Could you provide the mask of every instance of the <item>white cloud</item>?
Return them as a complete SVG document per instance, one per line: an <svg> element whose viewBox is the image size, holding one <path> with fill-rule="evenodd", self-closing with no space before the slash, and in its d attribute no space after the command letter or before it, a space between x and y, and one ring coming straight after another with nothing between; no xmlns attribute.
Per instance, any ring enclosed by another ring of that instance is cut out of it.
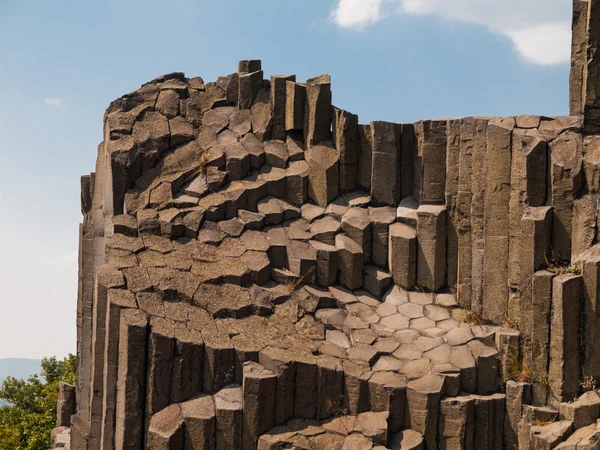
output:
<svg viewBox="0 0 600 450"><path fill-rule="evenodd" d="M63 104L63 99L61 98L48 98L44 99L44 104L53 106L57 108L62 109L64 105Z"/></svg>
<svg viewBox="0 0 600 450"><path fill-rule="evenodd" d="M568 62L570 57L570 46L571 2L563 0L378 0L338 0L338 5L332 12L332 18L339 27L358 28L373 24L386 16L387 11L395 11L400 14L425 16L430 15L451 21L475 24L486 27L490 31L504 36L510 39L516 51L528 62L544 65L562 64Z"/></svg>
<svg viewBox="0 0 600 450"><path fill-rule="evenodd" d="M362 28L367 25L372 24L382 19L381 8L383 0L339 0L339 4L335 9L331 11L331 18L340 26L346 28Z"/></svg>

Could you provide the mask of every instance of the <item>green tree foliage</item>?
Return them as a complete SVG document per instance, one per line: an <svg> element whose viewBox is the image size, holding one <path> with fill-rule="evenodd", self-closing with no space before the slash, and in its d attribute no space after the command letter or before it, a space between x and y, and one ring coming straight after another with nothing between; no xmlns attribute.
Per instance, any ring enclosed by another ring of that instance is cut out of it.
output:
<svg viewBox="0 0 600 450"><path fill-rule="evenodd" d="M41 374L32 376L27 380L21 380L11 377L7 378L0 389L0 398L7 404L0 407L0 449L13 450L48 450L50 434L56 423L56 408L58 392L58 382L63 381L71 384L75 383L76 363L75 355L70 355L61 361L54 358L44 358L41 364Z"/></svg>

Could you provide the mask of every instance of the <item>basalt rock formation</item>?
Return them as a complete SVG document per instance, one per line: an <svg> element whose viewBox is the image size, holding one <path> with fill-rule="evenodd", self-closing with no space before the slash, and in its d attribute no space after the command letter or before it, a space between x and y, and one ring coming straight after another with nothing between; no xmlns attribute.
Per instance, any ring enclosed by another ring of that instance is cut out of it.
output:
<svg viewBox="0 0 600 450"><path fill-rule="evenodd" d="M410 125L381 122L360 125L357 116L332 105L331 79L325 74L300 84L292 74L264 79L260 61L242 61L237 72L209 83L177 73L162 76L113 102L107 110L95 173L82 178L78 320L78 377L75 414L54 433L74 449L246 449L600 449L600 394L594 387L600 376L600 250L598 243L600 171L600 62L596 54L600 37L600 1L575 0L570 117L472 117L454 120L424 120Z"/></svg>

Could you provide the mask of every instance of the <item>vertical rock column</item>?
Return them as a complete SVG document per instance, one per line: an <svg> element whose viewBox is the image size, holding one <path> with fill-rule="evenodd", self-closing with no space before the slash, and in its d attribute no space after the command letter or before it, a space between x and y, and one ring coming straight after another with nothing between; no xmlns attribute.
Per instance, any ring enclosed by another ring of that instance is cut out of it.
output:
<svg viewBox="0 0 600 450"><path fill-rule="evenodd" d="M537 207L545 205L547 190L547 175L546 170L539 170L547 167L547 145L536 130L515 129L513 133L511 171L511 190L509 208L509 267L509 285L511 289L508 306L508 319L519 326L523 314L520 307L527 301L521 300L523 295L521 291L531 285L531 277L534 272L526 268L532 266L532 255L523 253L522 237L523 231L523 225L522 219L527 207Z"/></svg>
<svg viewBox="0 0 600 450"><path fill-rule="evenodd" d="M474 122L472 170L473 171L472 184L471 219L472 262L471 273L472 292L471 297L471 308L476 311L481 311L483 304L484 253L485 239L485 219L484 221L487 172L487 142L486 137L487 123L487 119L475 118Z"/></svg>
<svg viewBox="0 0 600 450"><path fill-rule="evenodd" d="M464 308L471 308L472 281L471 279L472 257L471 220L470 221L472 194L473 134L473 118L466 118L461 120L459 162L459 176L456 206L456 226L458 238L457 277L456 289L458 305Z"/></svg>
<svg viewBox="0 0 600 450"><path fill-rule="evenodd" d="M526 360L531 361L533 317L532 288L532 282L535 272L544 268L551 257L552 207L527 207L521 221L521 230L519 254L521 273L519 274L521 279L518 295L519 301L519 329L522 335L523 353L527 355Z"/></svg>
<svg viewBox="0 0 600 450"><path fill-rule="evenodd" d="M275 404L277 379L274 373L253 362L249 362L244 365L243 386L243 423L242 428L243 432L242 447L243 450L255 450L259 436L269 430L275 424Z"/></svg>
<svg viewBox="0 0 600 450"><path fill-rule="evenodd" d="M408 383L407 388L408 414L408 423L409 427L423 435L428 448L437 448L439 404L443 391L443 377L436 375L428 375Z"/></svg>
<svg viewBox="0 0 600 450"><path fill-rule="evenodd" d="M473 448L474 420L474 414L473 399L468 396L463 397L447 398L441 401L440 406L439 433L440 449L451 449L464 450Z"/></svg>
<svg viewBox="0 0 600 450"><path fill-rule="evenodd" d="M422 205L417 212L417 237L418 241L417 272L417 283L434 291L440 290L446 283L446 212L444 206Z"/></svg>
<svg viewBox="0 0 600 450"><path fill-rule="evenodd" d="M447 278L448 284L452 289L456 288L458 269L458 221L457 200L459 183L460 141L460 120L450 120L447 122L446 161L446 174L445 201L447 212Z"/></svg>
<svg viewBox="0 0 600 450"><path fill-rule="evenodd" d="M373 139L372 126L368 123L367 125L358 125L359 139L360 143L358 155L359 155L358 160L359 162L357 170L357 187L362 190L370 192L371 188L371 178L373 154Z"/></svg>
<svg viewBox="0 0 600 450"><path fill-rule="evenodd" d="M401 127L399 125L387 122L373 122L371 125L373 148L372 171L371 176L371 200L376 205L396 206L399 202L401 193L400 174L400 164L401 156L399 148Z"/></svg>
<svg viewBox="0 0 600 450"><path fill-rule="evenodd" d="M483 289L483 314L485 319L498 323L506 314L508 307L508 267L509 263L508 254L509 243L508 228L508 206L510 198L510 178L512 130L514 126L514 118L500 120L492 120L487 126L487 176L485 196L484 221L485 231L484 254Z"/></svg>
<svg viewBox="0 0 600 450"><path fill-rule="evenodd" d="M580 133L568 130L563 132L555 139L549 143L551 171L550 175L552 204L554 212L552 240L555 258L561 261L569 261L571 257L571 239L573 227L573 213L575 198L581 187L582 180L583 140Z"/></svg>
<svg viewBox="0 0 600 450"><path fill-rule="evenodd" d="M273 118L271 135L271 139L278 140L285 140L286 134L286 113L287 83L289 82L294 84L296 80L295 75L280 75L271 77L271 109Z"/></svg>
<svg viewBox="0 0 600 450"><path fill-rule="evenodd" d="M447 139L446 132L447 122L442 120L432 121L426 120L421 123L422 133L419 140L419 153L422 157L421 197L420 202L428 204L445 204L446 175L446 155Z"/></svg>
<svg viewBox="0 0 600 450"><path fill-rule="evenodd" d="M600 5L596 0L592 0L588 3L587 30L587 67L584 71L585 89L585 93L583 97L584 111L584 129L585 133L600 133L600 60L596 56L597 52L600 47Z"/></svg>
<svg viewBox="0 0 600 450"><path fill-rule="evenodd" d="M583 260L582 265L583 287L583 301L582 310L584 322L583 355L582 368L584 377L592 377L597 378L600 374L600 352L598 352L598 345L600 341L600 258L591 256Z"/></svg>
<svg viewBox="0 0 600 450"><path fill-rule="evenodd" d="M144 431L146 374L147 324L148 320L146 314L138 310L129 309L121 312L120 325L116 412L115 446L116 450L125 449L142 449L144 445Z"/></svg>
<svg viewBox="0 0 600 450"><path fill-rule="evenodd" d="M152 415L160 411L168 406L170 402L170 393L173 364L174 342L174 325L171 321L157 317L150 318L150 332L148 342L148 347L146 409L146 420L149 420Z"/></svg>
<svg viewBox="0 0 600 450"><path fill-rule="evenodd" d="M549 384L552 401L557 402L570 401L578 394L580 387L581 366L579 345L580 341L580 323L582 284L582 276L563 274L555 277L553 281L552 306L552 314L550 344Z"/></svg>
<svg viewBox="0 0 600 450"><path fill-rule="evenodd" d="M417 235L415 230L406 224L398 223L394 223L389 228L389 267L396 285L400 286L406 289L410 289L416 285L417 257Z"/></svg>
<svg viewBox="0 0 600 450"><path fill-rule="evenodd" d="M546 404L548 390L548 386L544 381L548 379L549 346L552 297L552 280L556 274L546 271L539 271L534 274L532 282L532 290L531 331L530 336L529 351L524 352L523 356L523 360L531 370L534 382L532 393L532 404L540 406Z"/></svg>
<svg viewBox="0 0 600 450"><path fill-rule="evenodd" d="M121 311L125 309L137 308L137 303L133 293L127 290L117 289L109 289L107 301L106 323L105 332L106 333L104 358L102 426L100 444L100 448L114 448L115 422L119 354L120 328L120 323Z"/></svg>
<svg viewBox="0 0 600 450"><path fill-rule="evenodd" d="M310 148L314 145L331 140L332 110L332 106L331 79L329 75L322 75L306 81L306 99L304 115L304 133L306 148Z"/></svg>
<svg viewBox="0 0 600 450"><path fill-rule="evenodd" d="M315 202L319 206L325 207L334 199L338 196L339 190L339 158L336 149L328 145L316 145L310 149L309 167L310 171L308 176L309 180L308 193L309 198Z"/></svg>
<svg viewBox="0 0 600 450"><path fill-rule="evenodd" d="M343 193L355 190L357 182L358 160L360 141L358 129L358 116L337 108L333 108L333 134L335 147L338 153L340 162L339 173L340 192Z"/></svg>
<svg viewBox="0 0 600 450"><path fill-rule="evenodd" d="M576 115L583 114L585 101L585 87L587 71L587 35L589 4L588 0L573 0L572 44L571 61L571 67L569 84L570 102L570 115Z"/></svg>

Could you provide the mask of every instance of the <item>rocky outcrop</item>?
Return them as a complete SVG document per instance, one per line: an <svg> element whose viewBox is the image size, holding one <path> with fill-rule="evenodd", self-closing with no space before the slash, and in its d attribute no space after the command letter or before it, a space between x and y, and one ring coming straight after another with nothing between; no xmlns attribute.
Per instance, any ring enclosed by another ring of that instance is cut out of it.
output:
<svg viewBox="0 0 600 450"><path fill-rule="evenodd" d="M596 3L576 0L571 91L572 117L529 116L360 124L357 116L332 105L332 81L327 74L299 83L293 75L274 76L265 81L260 61L241 61L237 72L212 82L175 73L162 76L113 102L108 109L95 172L83 178L78 311L78 381L76 395L63 385L53 445L69 445L74 449L268 449L301 448L482 449L595 448L600 401L593 381L600 377L596 347L600 326L596 309L600 293L597 238L598 194L596 121L594 117L595 61L580 56L595 46Z"/></svg>

